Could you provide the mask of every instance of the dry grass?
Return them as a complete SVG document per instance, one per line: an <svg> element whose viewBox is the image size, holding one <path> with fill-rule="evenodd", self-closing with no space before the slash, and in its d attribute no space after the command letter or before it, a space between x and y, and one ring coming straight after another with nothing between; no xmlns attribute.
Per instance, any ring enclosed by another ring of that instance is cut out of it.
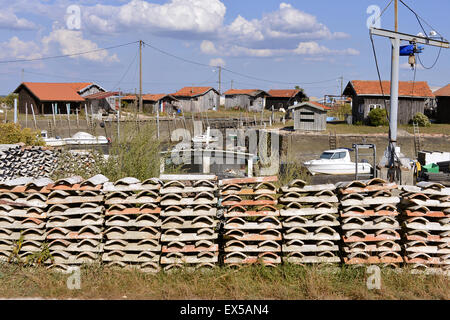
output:
<svg viewBox="0 0 450 320"><path fill-rule="evenodd" d="M146 274L135 271L116 270L95 266L84 267L81 272L81 290L69 290L66 285L68 275L49 271L43 268L21 268L11 265L0 265L0 298L32 297L66 299L70 298L85 299L168 299L172 300L185 299L213 300L220 299L276 299L288 300L296 299L450 299L450 288L448 278L441 276L412 275L408 272L399 273L389 270L382 270L382 290L368 290L366 286L366 275L363 269L342 268L334 272L324 268L287 265L275 269L256 266L247 267L237 270L226 268L218 268L205 272L178 271L171 273Z"/></svg>

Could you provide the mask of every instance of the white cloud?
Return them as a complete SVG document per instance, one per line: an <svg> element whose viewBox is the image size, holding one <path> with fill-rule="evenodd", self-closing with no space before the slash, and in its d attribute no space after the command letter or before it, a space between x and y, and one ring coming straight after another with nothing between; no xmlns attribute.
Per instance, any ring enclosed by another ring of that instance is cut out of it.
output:
<svg viewBox="0 0 450 320"><path fill-rule="evenodd" d="M3 8L1 12L0 10L0 29L6 28L8 29L25 30L29 30L36 29L37 27L34 23L23 18L19 18L10 10L5 10Z"/></svg>
<svg viewBox="0 0 450 320"><path fill-rule="evenodd" d="M84 20L91 29L98 31L107 33L125 31L126 29L139 28L143 31L155 34L174 33L179 33L179 35L184 32L193 33L211 33L217 31L222 25L226 10L225 4L218 0L172 0L167 3L160 5L141 0L133 0L121 6L113 6L99 5L83 8Z"/></svg>
<svg viewBox="0 0 450 320"><path fill-rule="evenodd" d="M14 59L34 59L42 57L40 48L35 42L31 41L28 42L20 40L18 37L14 36L9 41L0 43L0 58L3 59L9 58Z"/></svg>
<svg viewBox="0 0 450 320"><path fill-rule="evenodd" d="M217 54L217 50L213 42L212 42L208 40L203 40L200 46L201 51L206 54Z"/></svg>
<svg viewBox="0 0 450 320"><path fill-rule="evenodd" d="M211 59L209 63L210 66L215 67L222 66L220 67L225 67L226 63L225 62L222 58L214 58L216 59Z"/></svg>
<svg viewBox="0 0 450 320"><path fill-rule="evenodd" d="M66 54L85 52L99 49L98 45L90 40L84 39L81 31L62 29L54 29L50 34L42 39L42 43L44 47L44 52L49 52L51 44L57 44L61 53ZM118 58L116 54L110 56L106 50L100 50L98 51L71 57L76 59L81 58L92 61L118 62Z"/></svg>
<svg viewBox="0 0 450 320"><path fill-rule="evenodd" d="M266 48L262 49L245 47L245 46L223 44L216 48L216 47L211 41L206 41L209 45L202 45L201 49L203 53L208 53L206 48L214 48L214 54L219 52L224 56L238 56L259 57L263 58L268 57L278 57L290 55L294 55L310 57L320 57L332 55L359 55L359 51L351 48L340 50L329 49L329 48L312 41L306 42L299 42L296 48L292 49L287 49L283 48L279 49L274 49Z"/></svg>
<svg viewBox="0 0 450 320"><path fill-rule="evenodd" d="M260 19L256 19L248 20L240 15L230 24L226 26L214 41L208 40L204 40L201 44L200 48L203 53L213 55L220 53L225 56L277 57L287 55L295 55L310 56L315 55L322 56L334 54L339 55L358 55L359 51L352 48L338 50L332 49L318 43L320 40L341 39L349 36L345 33L341 32L331 32L328 27L318 21L315 16L307 13L295 8L290 4L282 2L276 11L264 14Z"/></svg>

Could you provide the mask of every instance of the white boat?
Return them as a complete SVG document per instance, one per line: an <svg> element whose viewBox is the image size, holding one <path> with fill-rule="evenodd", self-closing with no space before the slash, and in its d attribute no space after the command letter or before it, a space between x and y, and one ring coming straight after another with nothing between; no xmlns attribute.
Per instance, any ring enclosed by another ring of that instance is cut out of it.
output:
<svg viewBox="0 0 450 320"><path fill-rule="evenodd" d="M108 144L109 140L104 136L97 136L97 137L85 132L78 132L69 138L66 138L62 139L66 142L67 145L99 145Z"/></svg>
<svg viewBox="0 0 450 320"><path fill-rule="evenodd" d="M344 175L355 174L356 168L356 163L351 161L350 155L348 149L336 149L332 150L324 151L318 160L311 160L304 163L304 166L309 170L311 174ZM369 174L372 170L372 166L368 163L358 163L358 174Z"/></svg>
<svg viewBox="0 0 450 320"><path fill-rule="evenodd" d="M55 138L48 137L48 133L46 130L42 130L41 133L41 137L48 147L49 146L55 147L62 146L66 145L66 144L65 140L59 137L53 137Z"/></svg>

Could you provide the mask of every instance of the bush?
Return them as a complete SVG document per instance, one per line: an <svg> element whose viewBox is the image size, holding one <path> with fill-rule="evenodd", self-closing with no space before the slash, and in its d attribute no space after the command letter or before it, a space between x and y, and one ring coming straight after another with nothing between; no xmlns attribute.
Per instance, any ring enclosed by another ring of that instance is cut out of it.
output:
<svg viewBox="0 0 450 320"><path fill-rule="evenodd" d="M418 112L419 113L416 113L412 120L413 123L417 123L418 126L423 127L427 127L431 126L431 125L430 121L428 117L422 113Z"/></svg>
<svg viewBox="0 0 450 320"><path fill-rule="evenodd" d="M368 113L369 123L371 126L386 126L389 124L387 120L387 113L385 109L380 108L376 108L372 110Z"/></svg>
<svg viewBox="0 0 450 320"><path fill-rule="evenodd" d="M39 131L35 131L29 128L22 129L19 124L11 123L2 124L0 126L0 144L13 144L21 142L27 145L32 146L43 146L46 144L41 137Z"/></svg>

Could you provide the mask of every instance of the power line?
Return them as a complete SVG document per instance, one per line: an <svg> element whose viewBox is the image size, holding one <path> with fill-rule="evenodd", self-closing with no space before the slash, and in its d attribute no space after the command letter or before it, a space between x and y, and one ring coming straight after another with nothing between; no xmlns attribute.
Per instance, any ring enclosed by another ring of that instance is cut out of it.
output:
<svg viewBox="0 0 450 320"><path fill-rule="evenodd" d="M83 52L67 54L63 55L51 56L38 58L24 59L12 60L8 60L0 61L0 64L12 63L23 62L28 62L45 60L61 58L69 57L87 54L106 50L109 50L121 47L127 46L133 44L138 43L138 41L134 41L134 42L127 43L109 47L105 48L101 48L93 50Z"/></svg>
<svg viewBox="0 0 450 320"><path fill-rule="evenodd" d="M136 52L136 54L129 65L124 74L121 78L116 84L113 88L113 90L118 87L123 80L125 78L129 71L131 67L134 63L136 60L138 52Z"/></svg>
<svg viewBox="0 0 450 320"><path fill-rule="evenodd" d="M226 71L230 73L251 79L264 82L271 83L284 84L297 85L314 84L328 82L337 80L339 78L336 78L325 80L313 82L289 82L273 80L269 80L256 77L237 72L224 67L222 67L222 71ZM161 53L169 56L184 62L204 67L213 68L212 66L202 63L187 59L181 57L168 52L164 50L158 48L144 41L144 47L147 46Z"/></svg>

